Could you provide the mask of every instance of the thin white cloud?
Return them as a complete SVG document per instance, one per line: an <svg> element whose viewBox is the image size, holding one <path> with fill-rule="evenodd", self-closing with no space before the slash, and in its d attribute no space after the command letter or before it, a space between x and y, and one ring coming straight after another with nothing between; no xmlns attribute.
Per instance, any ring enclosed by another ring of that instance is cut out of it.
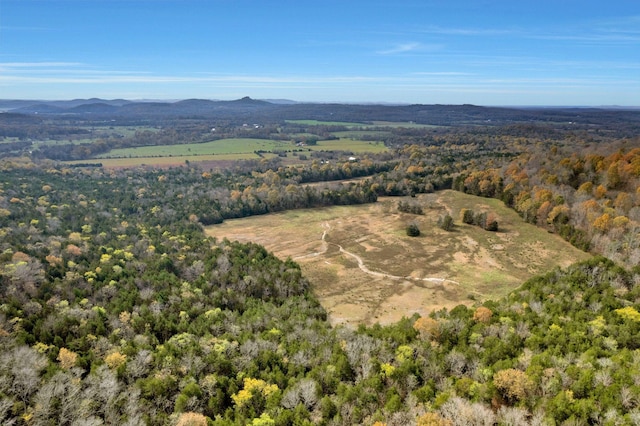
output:
<svg viewBox="0 0 640 426"><path fill-rule="evenodd" d="M11 69L38 68L53 67L51 68L60 67L73 67L82 66L82 63L72 62L0 62L0 69Z"/></svg>
<svg viewBox="0 0 640 426"><path fill-rule="evenodd" d="M379 55L395 55L402 54L419 51L429 50L433 50L437 47L433 45L426 45L416 42L410 42L406 43L399 44L389 49L376 51Z"/></svg>
<svg viewBox="0 0 640 426"><path fill-rule="evenodd" d="M417 30L416 32L426 34L446 35L463 36L501 36L517 34L520 31L511 29L503 29L471 28L450 27L450 28L434 26L429 26Z"/></svg>
<svg viewBox="0 0 640 426"><path fill-rule="evenodd" d="M470 76L475 74L473 73L465 72L449 71L446 71L442 72L417 72L411 73L411 75L420 76Z"/></svg>
<svg viewBox="0 0 640 426"><path fill-rule="evenodd" d="M227 75L189 76L177 76L137 74L115 74L105 73L101 75L68 75L64 76L50 75L43 76L7 74L0 76L0 82L9 83L60 84L99 84L128 83L145 84L168 83L229 83L262 84L348 84L362 82L380 82L386 78L363 76L332 76L324 77L312 76L308 77L290 76L273 77L275 76Z"/></svg>

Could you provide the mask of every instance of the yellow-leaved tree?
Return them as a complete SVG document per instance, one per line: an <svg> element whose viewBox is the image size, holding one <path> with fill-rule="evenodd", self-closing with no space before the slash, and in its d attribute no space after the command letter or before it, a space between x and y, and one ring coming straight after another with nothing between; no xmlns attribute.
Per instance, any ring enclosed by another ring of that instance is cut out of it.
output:
<svg viewBox="0 0 640 426"><path fill-rule="evenodd" d="M60 363L61 368L68 369L76 365L77 360L78 356L75 352L69 350L64 347L60 349L57 359Z"/></svg>

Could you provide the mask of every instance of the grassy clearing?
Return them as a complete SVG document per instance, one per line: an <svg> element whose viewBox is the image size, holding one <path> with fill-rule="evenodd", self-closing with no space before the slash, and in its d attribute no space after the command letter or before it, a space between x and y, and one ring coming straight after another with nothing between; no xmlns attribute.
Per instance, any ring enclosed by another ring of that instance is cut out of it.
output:
<svg viewBox="0 0 640 426"><path fill-rule="evenodd" d="M347 151L357 153L376 153L388 151L388 148L381 142L356 140L348 138L341 138L337 140L319 141L318 140L317 145L305 147L313 151Z"/></svg>
<svg viewBox="0 0 640 426"><path fill-rule="evenodd" d="M414 128L433 128L444 127L446 126L431 125L423 124L419 124L412 122L398 122L378 121L374 121L374 126L385 127L391 127Z"/></svg>
<svg viewBox="0 0 640 426"><path fill-rule="evenodd" d="M420 124L412 122L402 122L380 121L376 121L364 123L350 122L329 121L307 120L286 120L286 122L296 124L312 126L313 125L341 126L352 127L361 127L365 128L370 127L390 127L421 128L432 128L443 127L443 126Z"/></svg>
<svg viewBox="0 0 640 426"><path fill-rule="evenodd" d="M348 122L330 121L306 120L285 120L286 122L294 124L306 125L311 126L316 125L339 126L356 127L367 126L367 123Z"/></svg>
<svg viewBox="0 0 640 426"><path fill-rule="evenodd" d="M55 140L51 139L47 139L34 141L34 146L47 145L61 145L72 144L76 145L93 143L102 138L115 137L131 137L137 132L147 131L154 132L158 132L157 128L146 126L79 126L79 127L90 131L92 133L85 135L88 137L77 138L75 137L64 139Z"/></svg>
<svg viewBox="0 0 640 426"><path fill-rule="evenodd" d="M276 141L260 139L249 139L235 138L233 139L225 139L201 143L136 147L137 148L116 149L102 155L97 158L107 158L148 157L185 156L219 155L228 154L252 154L256 151L263 151L270 152L276 150L287 150L292 148L291 143L287 142Z"/></svg>
<svg viewBox="0 0 640 426"><path fill-rule="evenodd" d="M391 134L391 131L384 131L370 130L372 131L364 130L347 130L349 131L332 132L332 134L339 138L362 139L363 137L372 138L377 138L381 139Z"/></svg>
<svg viewBox="0 0 640 426"><path fill-rule="evenodd" d="M255 152L259 151L267 153L272 153L278 151L289 151L297 149L291 142L260 139L246 139L236 138L218 140L205 143L151 146L121 149L116 149L98 156L100 160L109 158L118 159L134 158L179 157L185 157L191 161L204 161L209 160L208 156L231 155L238 159L256 158ZM310 151L347 151L357 153L369 153L383 152L388 149L380 142L361 141L343 138L338 140L326 141L320 141L314 146L304 147Z"/></svg>
<svg viewBox="0 0 640 426"><path fill-rule="evenodd" d="M65 162L69 164L101 163L106 168L134 167L143 166L173 166L184 165L187 161L192 163L197 162L223 162L252 159L257 159L262 158L253 153L243 153L241 154L200 155L182 156L150 157L103 158ZM274 154L264 154L263 157L270 158Z"/></svg>
<svg viewBox="0 0 640 426"><path fill-rule="evenodd" d="M282 258L290 257L300 264L333 323L389 323L417 312L423 315L443 307L451 308L461 303L470 304L477 300L502 296L513 290L532 275L547 272L557 266L565 267L590 256L571 246L560 238L523 222L517 215L499 202L451 191L421 195L412 200L422 204L426 214L418 216L398 212L396 206L400 198L385 198L372 205L336 207L294 211L229 221L208 228L207 233L215 237L258 242ZM457 214L462 207L476 210L487 209L497 214L504 231L494 233L460 223ZM445 232L436 226L438 217L449 211L454 217L456 225L453 232ZM405 228L412 221L417 223L422 232L419 238L406 237ZM360 268L354 255L361 257L365 270ZM340 252L340 247L350 254Z"/></svg>

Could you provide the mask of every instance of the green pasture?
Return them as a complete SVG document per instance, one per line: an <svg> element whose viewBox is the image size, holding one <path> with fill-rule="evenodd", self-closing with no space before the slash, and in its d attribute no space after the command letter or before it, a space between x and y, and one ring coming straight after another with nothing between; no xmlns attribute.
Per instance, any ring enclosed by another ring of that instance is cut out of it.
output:
<svg viewBox="0 0 640 426"><path fill-rule="evenodd" d="M317 125L337 126L358 127L366 126L369 124L363 123L350 122L330 121L308 120L284 120L288 123L304 125L312 126Z"/></svg>
<svg viewBox="0 0 640 426"><path fill-rule="evenodd" d="M183 165L187 162L193 163L198 162L208 162L215 161L215 162L244 160L261 158L256 153L238 153L240 154L196 155L173 156L155 157L135 157L113 158L105 158L84 160L65 162L69 164L101 163L104 168L121 168L147 166L174 166ZM271 158L274 154L265 153L262 158Z"/></svg>
<svg viewBox="0 0 640 426"><path fill-rule="evenodd" d="M412 122L400 122L378 121L374 121L372 126L377 127L383 127L406 128L431 128L446 127L444 126L432 125L424 124L420 124Z"/></svg>
<svg viewBox="0 0 640 426"><path fill-rule="evenodd" d="M424 124L420 124L413 122L403 122L381 121L375 121L364 123L350 122L330 121L308 120L285 120L289 123L311 126L318 125L336 126L355 127L365 128L378 127L403 128L437 128L442 126Z"/></svg>
<svg viewBox="0 0 640 426"><path fill-rule="evenodd" d="M391 134L391 131L366 130L348 130L346 131L332 132L333 135L337 137L342 138L360 139L364 137L373 137L382 139L382 138Z"/></svg>
<svg viewBox="0 0 640 426"><path fill-rule="evenodd" d="M290 141L278 141L262 139L234 138L232 139L224 139L203 143L137 147L133 148L115 149L107 153L102 154L96 158L100 159L115 158L129 158L178 157L195 157L195 161L202 161L204 156L236 155L240 159L255 158L255 151L262 151L266 153L271 153L277 151L292 151L298 149ZM372 142L342 138L338 140L320 141L314 146L304 147L310 151L347 151L357 153L371 153L384 152L388 149L380 142Z"/></svg>
<svg viewBox="0 0 640 426"><path fill-rule="evenodd" d="M76 145L93 143L100 139L106 139L112 137L132 137L135 133L144 131L157 132L158 128L147 126L77 126L76 127L92 131L90 133L79 136L77 135L71 135L71 137L64 137L57 139L47 139L33 140L34 147L45 145L65 145L72 144ZM6 138L3 142L13 142L18 141L18 138ZM0 139L0 143L3 143L2 139Z"/></svg>
<svg viewBox="0 0 640 426"><path fill-rule="evenodd" d="M150 146L120 149L115 149L107 153L101 155L96 158L107 158L148 157L162 157L191 156L241 154L252 154L256 151L260 151L271 152L279 150L289 150L294 148L290 141L285 142L261 139L239 138L224 139L202 143Z"/></svg>
<svg viewBox="0 0 640 426"><path fill-rule="evenodd" d="M306 147L313 151L347 151L357 153L379 153L388 151L388 148L381 142L356 140L348 138L341 138L337 140L318 141L316 145Z"/></svg>
<svg viewBox="0 0 640 426"><path fill-rule="evenodd" d="M0 137L0 144L7 143L12 143L19 142L20 140L20 139L16 137L12 137L4 136L5 137Z"/></svg>

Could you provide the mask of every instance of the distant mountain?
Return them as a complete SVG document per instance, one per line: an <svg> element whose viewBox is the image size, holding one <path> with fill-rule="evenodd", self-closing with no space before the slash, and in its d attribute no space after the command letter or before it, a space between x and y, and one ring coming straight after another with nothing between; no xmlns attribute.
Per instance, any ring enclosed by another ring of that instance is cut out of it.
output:
<svg viewBox="0 0 640 426"><path fill-rule="evenodd" d="M263 101L268 102L272 104L286 105L299 104L300 102L292 100L286 99L263 99Z"/></svg>
<svg viewBox="0 0 640 426"><path fill-rule="evenodd" d="M271 105L269 102L261 100L255 100L249 97L243 97L243 98L236 100L228 101L225 103L230 104L237 105L250 106L259 107ZM224 102L223 100L221 103Z"/></svg>
<svg viewBox="0 0 640 426"><path fill-rule="evenodd" d="M340 104L298 103L291 101L267 101L244 97L240 99L228 101L197 99L190 99L175 101L130 101L121 99L109 100L95 98L64 101L44 101L0 100L0 111L42 116L54 118L62 115L66 118L74 116L82 120L125 120L142 121L191 119L247 121L258 122L266 121L273 122L289 119L312 119L322 121L336 121L370 123L376 121L405 122L443 126L460 125L489 125L543 123L566 126L623 123L640 128L640 110L631 108L626 110L589 108L486 107L471 105L442 105Z"/></svg>
<svg viewBox="0 0 640 426"><path fill-rule="evenodd" d="M10 111L29 106L37 103L41 103L43 101L23 100L0 100L0 111Z"/></svg>
<svg viewBox="0 0 640 426"><path fill-rule="evenodd" d="M99 102L94 103L82 104L65 110L69 113L88 114L88 113L97 114L113 114L117 112L120 107L116 105L105 103Z"/></svg>
<svg viewBox="0 0 640 426"><path fill-rule="evenodd" d="M86 107L86 112L90 112L100 110L92 105L101 105L115 107L120 107L133 102L122 99L108 100L93 98L90 99L59 100L49 101L38 100L30 101L19 100L7 101L0 100L0 110L6 110L14 112L29 114L44 114L83 113L83 107Z"/></svg>
<svg viewBox="0 0 640 426"><path fill-rule="evenodd" d="M60 114L65 113L66 109L55 105L50 103L46 103L41 103L28 104L22 107L10 110L12 112L26 114Z"/></svg>

